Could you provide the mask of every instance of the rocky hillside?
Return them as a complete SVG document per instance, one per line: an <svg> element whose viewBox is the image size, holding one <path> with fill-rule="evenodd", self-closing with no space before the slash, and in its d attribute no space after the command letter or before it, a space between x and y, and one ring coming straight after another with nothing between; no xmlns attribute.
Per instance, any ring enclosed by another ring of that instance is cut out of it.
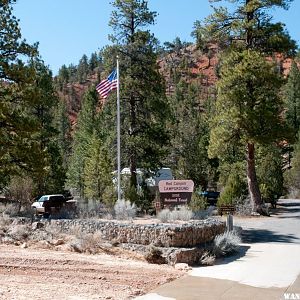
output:
<svg viewBox="0 0 300 300"><path fill-rule="evenodd" d="M190 82L198 82L201 87L202 94L202 99L204 99L213 92L213 88L217 80L218 62L218 58L220 50L216 44L211 44L204 53L195 46L197 45L192 45L183 48L175 52L163 54L158 62L160 70L164 77L166 82L166 92L168 96L174 93L176 82L178 82L178 78L184 79ZM58 93L61 100L65 101L67 105L70 120L73 128L76 125L77 115L81 107L82 98L86 90L92 85L96 85L99 80L99 67L94 72L88 75L86 79L80 83L76 82L67 83L58 89ZM290 70L292 59L283 57L282 55L276 55L275 59L281 72L286 76Z"/></svg>

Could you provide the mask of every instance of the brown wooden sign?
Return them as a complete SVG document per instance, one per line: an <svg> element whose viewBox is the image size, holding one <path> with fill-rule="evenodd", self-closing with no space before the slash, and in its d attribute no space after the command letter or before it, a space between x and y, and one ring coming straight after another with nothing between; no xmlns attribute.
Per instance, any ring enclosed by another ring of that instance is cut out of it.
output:
<svg viewBox="0 0 300 300"><path fill-rule="evenodd" d="M194 188L194 184L192 180L163 180L159 182L159 187L160 197L163 205L171 205L173 206L178 205L187 204L190 202L192 194Z"/></svg>

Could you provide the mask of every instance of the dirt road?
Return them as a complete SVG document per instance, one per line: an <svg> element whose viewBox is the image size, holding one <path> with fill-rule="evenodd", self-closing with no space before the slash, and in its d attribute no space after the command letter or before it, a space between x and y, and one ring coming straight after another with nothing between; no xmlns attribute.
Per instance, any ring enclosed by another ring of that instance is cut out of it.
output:
<svg viewBox="0 0 300 300"><path fill-rule="evenodd" d="M37 249L28 248L24 249L19 246L7 245L0 245L0 299L13 299L17 300L44 299L59 300L68 299L73 300L78 299L82 300L99 299L130 299L142 294L148 292L159 285L172 280L183 275L183 272L175 270L174 268L164 265L159 266L149 264L141 260L134 260L125 258L123 254L111 256L106 254L90 255L71 252Z"/></svg>

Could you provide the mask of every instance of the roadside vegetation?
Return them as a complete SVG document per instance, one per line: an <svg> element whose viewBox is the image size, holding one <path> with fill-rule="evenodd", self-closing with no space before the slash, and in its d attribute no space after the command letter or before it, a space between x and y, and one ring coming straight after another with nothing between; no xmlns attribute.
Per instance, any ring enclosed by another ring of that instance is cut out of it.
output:
<svg viewBox="0 0 300 300"><path fill-rule="evenodd" d="M148 1L134 0L116 0L112 2L111 29L111 44L88 57L84 54L77 65L63 66L54 78L46 63L40 59L37 43L32 45L23 39L19 21L13 17L15 0L0 0L1 33L0 68L1 101L0 110L0 196L16 204L15 215L28 215L33 199L44 194L57 194L69 189L80 203L78 213L81 217L100 216L132 219L136 214L153 213L156 194L147 187L146 180L162 166L171 167L175 179L193 179L197 191L213 189L221 192L218 205L234 205L239 214L268 214L265 203L275 204L280 196L299 197L300 151L299 138L300 110L300 57L296 43L289 35L282 23L271 23L272 8L288 9L291 1L283 0L258 1L254 0L232 1L232 13L226 7L216 7L213 14L202 21L196 21L191 29L194 43L184 43L178 37L162 46L151 32L151 26L156 22L157 12L149 10ZM121 105L122 167L128 167L131 175L122 177L123 200L117 204L115 185L116 153L116 95L112 92L104 104L95 90L95 85L116 66L116 55L119 55L123 98ZM203 218L211 214L208 201L195 192L189 207L171 211L162 210L158 217L163 221ZM283 69L285 58L291 59L291 67ZM197 65L202 60L207 61L207 66ZM138 170L143 170L143 178L138 178ZM74 86L81 87L80 94Z"/></svg>

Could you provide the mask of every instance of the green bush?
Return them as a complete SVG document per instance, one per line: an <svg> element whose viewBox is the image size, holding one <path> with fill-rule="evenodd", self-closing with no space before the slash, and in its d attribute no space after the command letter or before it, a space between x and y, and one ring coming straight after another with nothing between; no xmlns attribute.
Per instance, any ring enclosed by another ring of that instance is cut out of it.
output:
<svg viewBox="0 0 300 300"><path fill-rule="evenodd" d="M260 184L260 189L262 197L265 202L275 202L283 193L283 180L282 161L282 157L281 150L276 147L271 145L272 146L258 148L257 169L257 174L258 180Z"/></svg>
<svg viewBox="0 0 300 300"><path fill-rule="evenodd" d="M199 191L195 191L192 195L192 196L191 200L189 204L189 208L194 212L201 211L201 210L205 210L207 206L207 203L206 198L201 195Z"/></svg>
<svg viewBox="0 0 300 300"><path fill-rule="evenodd" d="M240 175L236 173L233 173L229 175L228 179L223 191L221 192L220 197L217 204L219 206L224 204L225 205L230 205L234 204L235 201L243 196L246 192L246 185L245 181L241 179Z"/></svg>

